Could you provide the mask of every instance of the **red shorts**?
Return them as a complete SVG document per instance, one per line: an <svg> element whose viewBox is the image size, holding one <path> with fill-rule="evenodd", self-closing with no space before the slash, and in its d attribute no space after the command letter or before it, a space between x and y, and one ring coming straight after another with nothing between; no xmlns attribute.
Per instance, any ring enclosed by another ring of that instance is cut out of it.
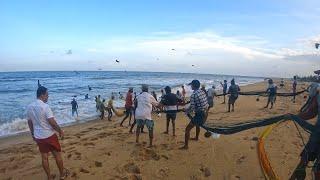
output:
<svg viewBox="0 0 320 180"><path fill-rule="evenodd" d="M61 152L61 147L56 134L53 134L53 135L47 138L43 139L36 139L37 145L38 143L39 151L42 153L46 153L54 151Z"/></svg>

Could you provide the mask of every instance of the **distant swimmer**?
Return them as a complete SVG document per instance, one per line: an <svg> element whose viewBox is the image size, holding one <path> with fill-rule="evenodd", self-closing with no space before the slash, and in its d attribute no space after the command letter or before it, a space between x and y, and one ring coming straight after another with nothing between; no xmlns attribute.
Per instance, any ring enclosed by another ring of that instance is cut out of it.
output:
<svg viewBox="0 0 320 180"><path fill-rule="evenodd" d="M76 100L75 99L74 97L71 103L72 107L72 118L74 115L74 113L76 113L78 118L78 105Z"/></svg>
<svg viewBox="0 0 320 180"><path fill-rule="evenodd" d="M88 84L88 88L90 92L92 89Z"/></svg>
<svg viewBox="0 0 320 180"><path fill-rule="evenodd" d="M87 93L85 96L85 99L89 99L89 97Z"/></svg>
<svg viewBox="0 0 320 180"><path fill-rule="evenodd" d="M320 43L315 43L315 48L318 49L320 45Z"/></svg>
<svg viewBox="0 0 320 180"><path fill-rule="evenodd" d="M120 62L117 58L116 61L117 63L121 63Z"/></svg>

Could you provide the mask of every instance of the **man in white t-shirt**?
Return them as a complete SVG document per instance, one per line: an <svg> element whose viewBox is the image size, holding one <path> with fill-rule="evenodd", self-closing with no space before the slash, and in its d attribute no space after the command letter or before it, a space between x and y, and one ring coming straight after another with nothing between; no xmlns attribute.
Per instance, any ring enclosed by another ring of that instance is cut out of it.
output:
<svg viewBox="0 0 320 180"><path fill-rule="evenodd" d="M142 85L142 93L137 96L136 99L135 106L136 108L135 113L135 117L137 125L136 134L136 143L139 143L139 137L141 128L145 125L147 126L149 133L149 147L152 147L153 135L154 122L151 117L152 107L153 106L159 107L159 104L152 95L148 93L148 86L146 85Z"/></svg>
<svg viewBox="0 0 320 180"><path fill-rule="evenodd" d="M37 100L29 105L27 108L27 119L31 134L33 138L37 144L42 157L42 165L47 175L48 179L54 179L51 175L49 166L48 157L49 151L53 154L60 173L60 179L64 179L69 174L68 170L64 168L61 153L61 147L57 136L55 133L55 131L59 133L60 138L63 139L64 133L56 122L53 113L48 104L45 103L48 101L48 89L42 86L39 86L37 92Z"/></svg>

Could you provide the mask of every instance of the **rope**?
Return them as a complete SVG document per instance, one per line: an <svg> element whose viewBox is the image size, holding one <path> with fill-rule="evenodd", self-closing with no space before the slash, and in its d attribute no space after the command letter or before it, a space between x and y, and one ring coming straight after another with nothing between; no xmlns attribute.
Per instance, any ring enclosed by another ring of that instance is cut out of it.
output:
<svg viewBox="0 0 320 180"><path fill-rule="evenodd" d="M271 132L273 128L280 124L282 122L280 121L279 123L271 125L265 129L259 137L257 147L258 145L258 153L260 165L264 173L266 179L269 180L278 180L279 178L275 173L271 165L265 150L264 145L264 141Z"/></svg>
<svg viewBox="0 0 320 180"><path fill-rule="evenodd" d="M265 91L251 91L247 92L239 92L239 95L250 96L256 96L254 95L262 96L266 96L264 97L268 96L268 93ZM308 90L304 90L294 93L276 93L277 96L287 97L299 95L307 91ZM219 94L216 96L223 96L227 94L225 94Z"/></svg>
<svg viewBox="0 0 320 180"><path fill-rule="evenodd" d="M221 134L232 134L240 132L246 130L258 127L261 127L277 123L281 121L284 121L291 120L295 122L301 126L305 131L309 133L312 132L320 132L315 126L302 119L295 115L289 114L285 114L283 115L277 116L269 118L248 121L239 123L227 124L221 124L219 125L215 123L207 123L202 125L201 127L211 132Z"/></svg>

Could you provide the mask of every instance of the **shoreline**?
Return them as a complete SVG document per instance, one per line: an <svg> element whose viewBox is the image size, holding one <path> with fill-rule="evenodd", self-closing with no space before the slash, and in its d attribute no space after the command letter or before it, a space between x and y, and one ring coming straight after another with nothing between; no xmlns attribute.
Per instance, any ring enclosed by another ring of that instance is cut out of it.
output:
<svg viewBox="0 0 320 180"><path fill-rule="evenodd" d="M92 117L88 117L83 119L77 120L73 121L75 122L70 122L63 124L58 124L62 127L67 127L71 126L88 122L96 120L98 118L97 115L92 115ZM28 129L27 131L19 132L3 135L0 136L0 140L4 138L10 137L13 136L19 136L21 134L28 133L29 131ZM244 84L238 86L242 87L250 85L257 83L260 83L264 81L259 81L257 82L248 82ZM174 90L178 89L178 87L180 91L180 85L174 85L176 86L172 86L173 92L175 92ZM222 93L222 87L219 85L216 89L218 93ZM158 97L160 97L160 90L156 92ZM114 103L116 104L121 101L123 101L123 99L118 99L116 100L119 101ZM207 84L206 87L207 90L209 88ZM124 108L122 107L116 107L117 109L120 108ZM98 113L99 115L99 112Z"/></svg>
<svg viewBox="0 0 320 180"><path fill-rule="evenodd" d="M188 120L183 113L178 113L176 123L176 137L172 137L171 123L168 136L162 133L165 129L165 114L160 117L152 116L155 122L154 143L154 148L146 148L148 140L147 133L140 136L141 144L137 146L134 134L128 134L128 127L119 127L119 122L123 118L114 116L111 122L99 119L63 128L65 132L65 139L60 141L63 151L63 157L66 167L70 169L71 173L70 179L265 179L260 166L257 151L257 143L255 139L266 127L256 128L231 135L221 135L219 139L204 138L202 129L198 142L190 141L189 150L184 151L178 149L183 145L185 128ZM1 145L0 150L0 172L4 178L21 179L45 179L45 174L41 166L41 161L37 146L32 140L29 133L7 138L0 138ZM226 113L226 105L221 104L223 98L217 98L214 108L210 110L207 122L229 123L269 117L289 112L296 114L304 102L303 95L299 95L295 104L291 102L290 98L278 97L273 110L263 108L266 102L266 98L260 96L260 101L256 101L256 96L240 96L235 105L235 112ZM265 141L265 148L271 164L281 179L287 179L299 161L299 154L303 148L303 144L300 139L293 123L287 122L280 125L273 131ZM266 81L240 87L244 91L265 89ZM50 166L53 174L57 174L57 169L54 160L50 158ZM291 85L287 81L284 91L288 92ZM308 138L307 134L303 133L304 139ZM195 132L194 128L191 133L192 138ZM307 178L311 177L308 170ZM299 87L305 86L305 83L298 86ZM127 126L128 120L123 124Z"/></svg>

